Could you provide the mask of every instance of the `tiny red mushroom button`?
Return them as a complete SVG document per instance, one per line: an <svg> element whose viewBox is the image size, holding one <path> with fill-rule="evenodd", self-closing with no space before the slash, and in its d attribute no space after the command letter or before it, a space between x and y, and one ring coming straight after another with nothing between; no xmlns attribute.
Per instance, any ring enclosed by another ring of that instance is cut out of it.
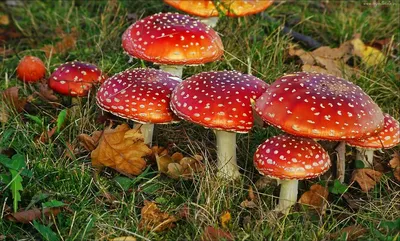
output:
<svg viewBox="0 0 400 241"><path fill-rule="evenodd" d="M171 106L173 111L180 117L206 127L216 129L244 133L248 132L253 127L253 119L251 103L251 99L256 99L266 90L268 85L261 80L253 76L234 71L220 71L218 72L204 72L188 78L179 85L174 91L172 95Z"/></svg>
<svg viewBox="0 0 400 241"><path fill-rule="evenodd" d="M166 123L173 122L176 118L170 109L169 105L171 92L179 83L178 78L161 70L151 69L136 69L125 71L115 75L108 79L101 85L96 98L98 106L104 110L110 112L115 115L141 123Z"/></svg>
<svg viewBox="0 0 400 241"><path fill-rule="evenodd" d="M300 180L305 179L314 178L322 174L328 170L331 165L328 153L316 142L311 139L298 137L287 135L281 135L270 138L259 146L254 156L254 162L256 167L260 173L277 179L296 179Z"/></svg>
<svg viewBox="0 0 400 241"><path fill-rule="evenodd" d="M74 62L70 62L60 65L52 74L49 79L48 83L50 88L59 93L64 95L73 96L86 96L91 88L95 83L100 83L104 81L104 76L102 75L102 71L92 64L75 61Z"/></svg>
<svg viewBox="0 0 400 241"><path fill-rule="evenodd" d="M374 101L357 86L350 82L338 77L316 73L308 73L302 72L283 76L274 82L260 98L256 102L255 108L265 121L281 129L290 134L314 138L334 140L344 140L365 137L376 133L383 127L384 119L382 111Z"/></svg>
<svg viewBox="0 0 400 241"><path fill-rule="evenodd" d="M124 33L122 39L122 45L124 49L129 55L145 60L161 64L183 65L186 64L201 64L217 60L223 55L223 47L221 39L215 31L208 26L189 16L175 13L158 13L138 21L130 26Z"/></svg>

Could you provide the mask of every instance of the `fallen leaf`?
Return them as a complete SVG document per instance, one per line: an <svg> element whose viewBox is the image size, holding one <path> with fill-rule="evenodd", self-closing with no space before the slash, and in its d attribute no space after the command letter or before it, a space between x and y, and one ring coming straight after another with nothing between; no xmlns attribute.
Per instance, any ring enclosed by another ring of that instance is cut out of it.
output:
<svg viewBox="0 0 400 241"><path fill-rule="evenodd" d="M233 241L234 239L232 235L228 232L218 229L215 228L211 226L207 226L204 230L202 235L201 238L202 241L223 241L221 240L228 241Z"/></svg>
<svg viewBox="0 0 400 241"><path fill-rule="evenodd" d="M249 186L248 192L248 196L250 200L254 201L256 197L255 196L252 186Z"/></svg>
<svg viewBox="0 0 400 241"><path fill-rule="evenodd" d="M146 166L146 162L143 157L151 154L151 150L144 142L143 134L140 131L139 127L131 130L127 124L118 125L115 129L110 128L106 129L100 139L98 145L95 150L93 150L91 154L92 164L95 167L100 167L104 166L112 168L126 175L140 175Z"/></svg>
<svg viewBox="0 0 400 241"><path fill-rule="evenodd" d="M65 33L61 30L56 31L61 39L61 40L57 42L53 45L46 45L40 49L44 51L47 58L54 54L63 54L76 47L77 37L78 36L76 28L73 28L69 34Z"/></svg>
<svg viewBox="0 0 400 241"><path fill-rule="evenodd" d="M351 41L351 42L353 46L354 47L353 52L355 55L360 57L364 63L368 66L374 66L382 64L385 60L386 59L383 53L377 49L374 48L370 46L366 46L360 38L356 38L352 40Z"/></svg>
<svg viewBox="0 0 400 241"><path fill-rule="evenodd" d="M137 241L137 239L135 237L131 236L125 236L123 237L119 237L111 239L109 240L112 241Z"/></svg>
<svg viewBox="0 0 400 241"><path fill-rule="evenodd" d="M153 232L160 232L175 227L175 222L178 220L175 217L165 212L160 211L156 204L152 202L145 200L144 202L145 206L141 209L141 219L139 225L139 229L148 231Z"/></svg>
<svg viewBox="0 0 400 241"><path fill-rule="evenodd" d="M399 153L395 152L392 157L393 158L389 161L389 165L393 170L394 177L395 177L397 181L400 181L400 157Z"/></svg>
<svg viewBox="0 0 400 241"><path fill-rule="evenodd" d="M245 199L247 200L242 201L240 205L241 207L246 208L253 209L251 208L256 208L257 206L257 205L254 201L250 200Z"/></svg>
<svg viewBox="0 0 400 241"><path fill-rule="evenodd" d="M310 187L310 190L302 194L302 195L299 200L299 203L307 205L312 207L318 211L320 213L324 213L324 209L326 206L327 200L329 193L326 187L324 187L318 184L315 184Z"/></svg>
<svg viewBox="0 0 400 241"><path fill-rule="evenodd" d="M86 134L81 134L77 136L77 138L80 143L87 151L91 151L95 150L98 145L100 138L103 133L103 131L97 131L93 132L91 136L90 136Z"/></svg>
<svg viewBox="0 0 400 241"><path fill-rule="evenodd" d="M4 14L1 14L0 17L0 25L9 25L10 23L10 21L8 15Z"/></svg>
<svg viewBox="0 0 400 241"><path fill-rule="evenodd" d="M65 149L64 154L63 156L67 159L73 160L76 159L75 155L77 154L75 150L75 145L74 145L67 141L65 144L66 148Z"/></svg>
<svg viewBox="0 0 400 241"><path fill-rule="evenodd" d="M223 228L227 228L227 224L229 223L231 219L231 215L229 211L225 211L220 217L220 221Z"/></svg>
<svg viewBox="0 0 400 241"><path fill-rule="evenodd" d="M48 87L49 86L45 83L38 83L39 90L36 92L34 93L36 94L43 99L47 101L54 102L58 101L58 97L55 95L54 96L54 91Z"/></svg>
<svg viewBox="0 0 400 241"><path fill-rule="evenodd" d="M374 188L377 183L379 182L382 175L383 174L379 172L371 169L363 168L365 169L357 169L353 171L351 181L353 182L357 182L361 188L363 192L367 192L373 188Z"/></svg>
<svg viewBox="0 0 400 241"><path fill-rule="evenodd" d="M44 215L44 217L48 217L52 215L56 216L57 215L61 212L61 208L47 208L41 209L35 208L29 210L13 213L8 214L4 217L8 220L13 222L24 223L29 223L34 220L39 219L41 219Z"/></svg>
<svg viewBox="0 0 400 241"><path fill-rule="evenodd" d="M195 155L192 157L184 157L182 153L178 152L175 153L170 156L168 152L164 152L163 151L164 155L160 156L156 153L156 160L159 171L174 179L182 178L187 180L188 179L192 179L195 173L200 173L204 171L204 165L201 161L203 158L199 155Z"/></svg>
<svg viewBox="0 0 400 241"><path fill-rule="evenodd" d="M166 174L168 173L169 167L168 169L169 164L174 163L175 163L171 156L167 155L163 155L159 156L160 155L156 154L156 161L159 172Z"/></svg>
<svg viewBox="0 0 400 241"><path fill-rule="evenodd" d="M357 240L367 232L367 229L359 225L351 225L353 226L349 226L337 232L330 234L329 237L331 239L337 239L341 237L345 233L346 235L347 236L343 239L348 241Z"/></svg>
<svg viewBox="0 0 400 241"><path fill-rule="evenodd" d="M272 186L276 186L277 184L276 180L271 178L267 176L261 176L255 183L255 187L259 190L263 190L267 187Z"/></svg>
<svg viewBox="0 0 400 241"><path fill-rule="evenodd" d="M27 98L20 98L19 95L19 87L10 87L2 92L0 96L0 100L1 99L7 104L11 106L18 112L22 112L28 100Z"/></svg>

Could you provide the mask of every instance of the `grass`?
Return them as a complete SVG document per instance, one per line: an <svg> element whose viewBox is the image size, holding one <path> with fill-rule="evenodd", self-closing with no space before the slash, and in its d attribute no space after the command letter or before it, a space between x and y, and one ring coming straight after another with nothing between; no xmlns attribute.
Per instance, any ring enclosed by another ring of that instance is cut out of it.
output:
<svg viewBox="0 0 400 241"><path fill-rule="evenodd" d="M96 121L100 113L91 94L89 98L81 100L76 116L69 119L67 125L46 144L37 142L36 138L44 131L51 130L59 112L72 104L68 98L62 98L60 106L55 107L35 98L24 113L12 113L7 123L0 124L0 150L10 149L26 156L27 167L34 173L31 177L23 177L24 189L19 207L23 210L40 192L49 195L45 200L35 203L35 207L41 207L42 202L50 200L63 201L68 207L51 220L42 220L41 224L48 225L62 240L105 240L119 236L140 235L150 240L199 240L205 226L220 227L219 216L228 209L233 217L227 228L238 240L346 240L345 236L330 237L329 235L352 225L359 225L366 230L362 239L369 240L395 240L399 238L399 229L385 228L383 223L396 221L400 215L400 188L390 172L385 173L380 183L369 194L361 193L357 185L353 185L345 194L330 194L326 212L322 217L297 205L288 216L276 216L270 212L275 204L279 188L272 184L262 188L254 184L261 178L252 165L252 156L258 143L280 132L273 128L256 128L247 135L238 135L238 157L244 178L238 183L221 183L214 177L212 165L216 158L213 132L188 123L158 126L154 143L162 145L173 144L173 149L189 154L198 153L203 155L207 164L207 174L196 177L194 181L174 180L158 174L154 165L140 178L132 179L131 187L125 190L115 179L122 176L111 169L105 169L94 179L95 170L91 167L90 155L86 152L71 158L65 156L67 143L77 144L76 135L103 129L105 125ZM135 60L130 64L120 45L120 37L124 30L137 19L159 12L175 11L157 0L111 1L30 1L21 6L13 7L0 3L0 11L9 14L16 29L22 33L22 37L3 42L1 47L15 50L16 54L7 56L0 54L0 90L13 86L21 86L21 95L28 96L34 88L23 84L16 79L15 69L20 58L25 55L34 55L44 60L49 75L58 65L67 61L78 60L94 63L110 76L125 69L153 65ZM326 4L322 7L314 2L301 1L277 2L266 12L273 17L292 26L294 30L312 37L325 45L337 47L356 33L361 33L363 41L368 42L378 39L393 38L394 44L399 42L399 22L398 4L373 7L361 3L343 1ZM300 66L286 54L291 39L279 33L279 24L267 22L257 15L244 18L222 18L216 29L221 35L226 51L222 61L201 66L187 67L184 71L184 78L203 71L233 69L254 75L270 83L283 74L299 70ZM390 59L383 66L368 68L356 59L355 63L362 73L350 80L362 87L381 107L386 112L399 119L400 115L399 57ZM190 210L189 218L178 222L176 228L160 233L148 233L138 229L141 208L144 200L156 200L162 210L177 214L185 204ZM43 238L31 224L18 224L4 220L5 205L12 206L12 197L5 184L0 182L0 197L2 209L0 224L0 234L11 240L37 240ZM63 53L46 57L41 48L48 44L53 44L63 39L62 32L67 34L76 31L78 35L76 47ZM247 198L249 185L253 187L258 199L257 206L252 209L240 207L241 202ZM305 192L314 182L322 182L330 176L329 172L324 178L301 182L300 193ZM36 123L26 117L27 113L38 117L44 124ZM380 155L385 163L394 151L390 150ZM106 192L114 197L111 201L105 197ZM114 118L115 123L124 123L122 119ZM0 172L7 172L0 166Z"/></svg>

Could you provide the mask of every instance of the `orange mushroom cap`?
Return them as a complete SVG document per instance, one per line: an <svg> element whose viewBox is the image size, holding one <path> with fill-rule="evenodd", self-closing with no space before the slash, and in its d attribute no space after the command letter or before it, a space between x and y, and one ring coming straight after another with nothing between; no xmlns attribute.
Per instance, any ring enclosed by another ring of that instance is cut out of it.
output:
<svg viewBox="0 0 400 241"><path fill-rule="evenodd" d="M21 80L28 83L33 83L38 81L44 77L46 72L46 69L44 64L41 59L38 58L33 56L24 56L26 57L22 58L17 67L17 77Z"/></svg>

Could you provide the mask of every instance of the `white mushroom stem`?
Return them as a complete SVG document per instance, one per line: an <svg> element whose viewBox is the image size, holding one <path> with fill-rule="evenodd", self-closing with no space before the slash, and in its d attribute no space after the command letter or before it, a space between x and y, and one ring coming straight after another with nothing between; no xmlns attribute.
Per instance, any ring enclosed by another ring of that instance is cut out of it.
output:
<svg viewBox="0 0 400 241"><path fill-rule="evenodd" d="M236 132L228 132L226 131L218 130L214 133L216 134L217 148L217 152L218 158L217 163L218 171L219 171L218 175L223 177L227 179L235 179L240 177L239 169L237 164L236 157Z"/></svg>
<svg viewBox="0 0 400 241"><path fill-rule="evenodd" d="M201 22L211 27L211 28L215 28L218 22L219 18L220 17L211 17L207 18L199 18L200 22Z"/></svg>
<svg viewBox="0 0 400 241"><path fill-rule="evenodd" d="M337 173L336 175L338 180L342 183L344 182L345 174L345 159L346 143L345 141L341 141L336 148L337 156Z"/></svg>
<svg viewBox="0 0 400 241"><path fill-rule="evenodd" d="M364 163L364 167L368 168L373 166L373 160L374 150L368 150L360 148L357 147L356 160L360 160Z"/></svg>
<svg viewBox="0 0 400 241"><path fill-rule="evenodd" d="M278 211L287 214L289 211L291 206L292 206L296 203L297 199L298 189L298 180L278 180L278 184L282 185L281 186L279 200L279 202L274 211Z"/></svg>
<svg viewBox="0 0 400 241"><path fill-rule="evenodd" d="M181 80L182 76L183 68L185 66L181 65L160 65L160 69L171 74L176 76L180 78Z"/></svg>
<svg viewBox="0 0 400 241"><path fill-rule="evenodd" d="M150 147L152 146L152 141L154 126L154 124L137 124L140 125L140 130L144 137L144 143Z"/></svg>

